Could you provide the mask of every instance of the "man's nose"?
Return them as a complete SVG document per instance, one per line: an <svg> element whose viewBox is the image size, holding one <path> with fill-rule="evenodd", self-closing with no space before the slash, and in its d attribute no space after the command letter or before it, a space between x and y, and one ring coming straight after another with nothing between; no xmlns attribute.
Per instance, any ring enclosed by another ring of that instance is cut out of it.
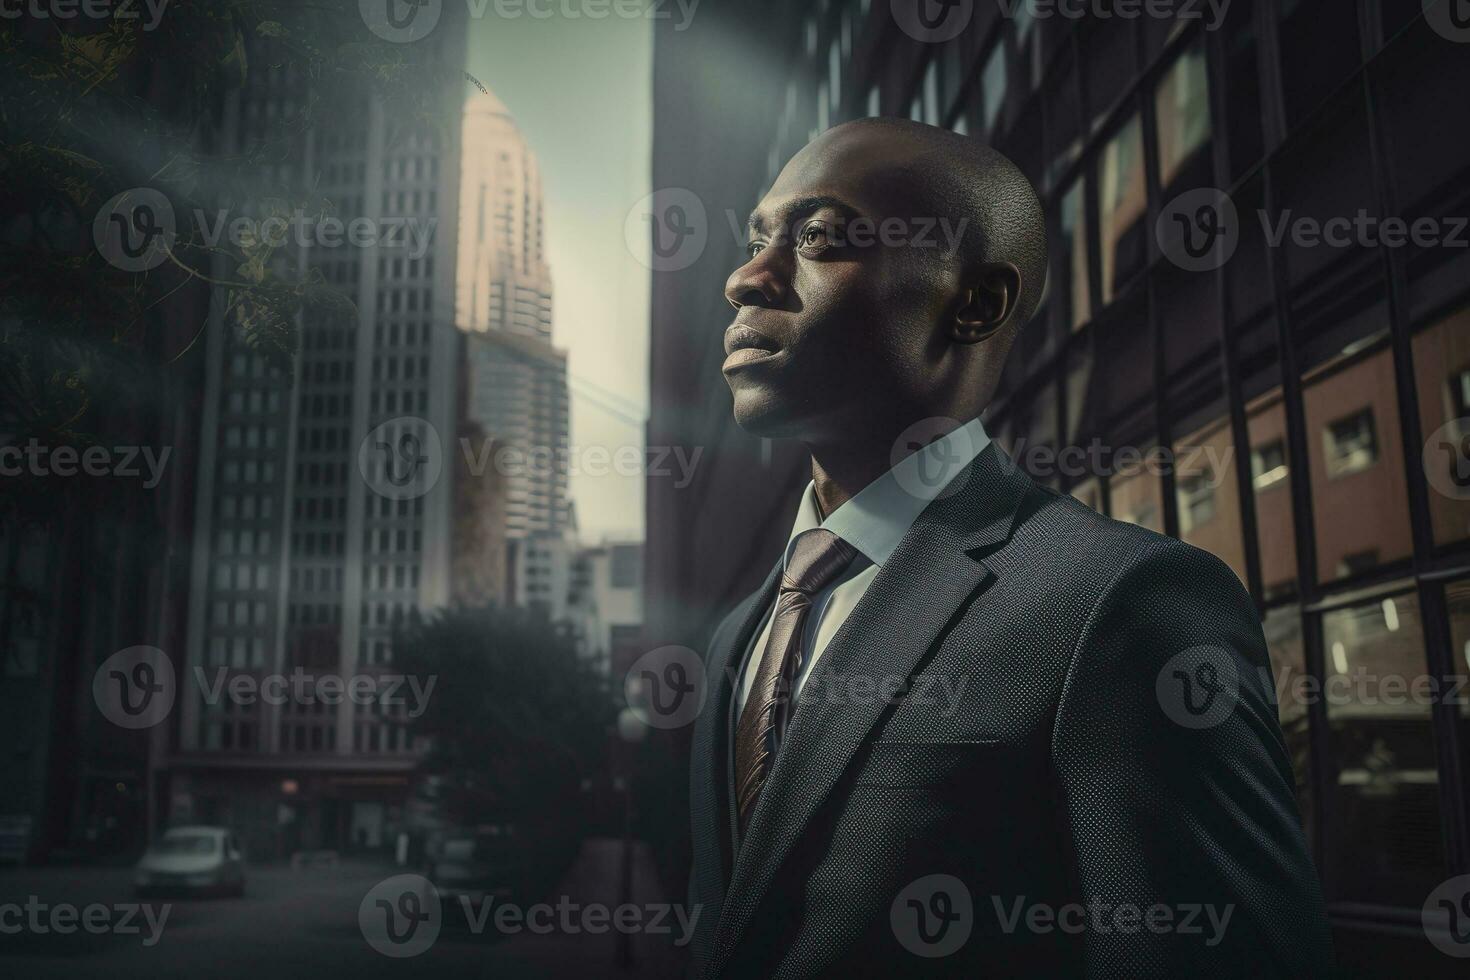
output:
<svg viewBox="0 0 1470 980"><path fill-rule="evenodd" d="M786 273L781 267L776 248L766 248L730 275L725 285L724 294L728 302L737 309L748 305L764 307L779 307L785 300L787 294Z"/></svg>

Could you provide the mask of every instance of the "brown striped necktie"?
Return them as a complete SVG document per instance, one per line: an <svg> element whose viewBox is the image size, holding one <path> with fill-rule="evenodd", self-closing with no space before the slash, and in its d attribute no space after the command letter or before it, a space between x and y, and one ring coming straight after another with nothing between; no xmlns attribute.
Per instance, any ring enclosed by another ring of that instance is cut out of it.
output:
<svg viewBox="0 0 1470 980"><path fill-rule="evenodd" d="M735 780L738 821L743 834L765 782L790 713L789 702L796 672L803 659L801 645L813 596L836 580L851 563L857 551L833 533L817 527L798 536L788 557L781 581L767 642L739 720L735 738Z"/></svg>

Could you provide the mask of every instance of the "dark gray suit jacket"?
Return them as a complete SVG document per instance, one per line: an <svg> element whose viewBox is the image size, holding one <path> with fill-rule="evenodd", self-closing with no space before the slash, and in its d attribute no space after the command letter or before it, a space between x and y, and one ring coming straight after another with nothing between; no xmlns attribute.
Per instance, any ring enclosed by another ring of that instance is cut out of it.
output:
<svg viewBox="0 0 1470 980"><path fill-rule="evenodd" d="M1253 605L1232 572L1213 556L1170 538L1109 519L1035 484L993 444L959 478L960 488L928 505L830 643L807 683L743 842L735 842L729 765L732 679L776 588L777 569L716 628L707 654L708 699L696 723L692 749L693 862L689 901L702 909L692 947L694 976L776 977L861 976L1311 977L1331 974L1330 936L1321 893L1294 802L1290 764L1277 721L1264 640Z"/></svg>

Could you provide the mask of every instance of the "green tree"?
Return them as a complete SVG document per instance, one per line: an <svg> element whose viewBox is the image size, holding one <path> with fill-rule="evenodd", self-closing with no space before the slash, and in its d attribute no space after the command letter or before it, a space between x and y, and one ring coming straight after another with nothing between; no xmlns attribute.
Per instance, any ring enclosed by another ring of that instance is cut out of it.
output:
<svg viewBox="0 0 1470 980"><path fill-rule="evenodd" d="M498 606L466 607L460 605L408 624L394 636L394 667L435 686L424 711L409 723L412 734L431 738L431 748L422 771L438 778L445 818L459 824L506 820L535 833L536 827L566 830L579 822L576 803L584 779L604 767L608 736L616 714L603 677L579 655L572 640L538 611Z"/></svg>

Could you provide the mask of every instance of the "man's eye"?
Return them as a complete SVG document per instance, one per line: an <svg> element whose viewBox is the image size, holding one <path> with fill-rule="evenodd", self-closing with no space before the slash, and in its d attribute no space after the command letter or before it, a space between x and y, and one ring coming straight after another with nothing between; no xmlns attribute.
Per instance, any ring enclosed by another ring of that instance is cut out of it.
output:
<svg viewBox="0 0 1470 980"><path fill-rule="evenodd" d="M799 236L799 245L806 247L818 246L824 244L827 239L827 230L823 225L814 223L803 228Z"/></svg>
<svg viewBox="0 0 1470 980"><path fill-rule="evenodd" d="M765 244L761 242L751 242L745 247L749 258L753 259L765 248Z"/></svg>

